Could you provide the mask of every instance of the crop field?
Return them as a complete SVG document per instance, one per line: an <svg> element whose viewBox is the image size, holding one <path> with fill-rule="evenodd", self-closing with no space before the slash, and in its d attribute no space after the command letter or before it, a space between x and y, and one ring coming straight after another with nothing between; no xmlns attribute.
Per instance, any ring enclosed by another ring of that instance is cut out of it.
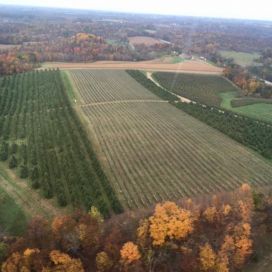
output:
<svg viewBox="0 0 272 272"><path fill-rule="evenodd" d="M107 73L97 74L97 80L90 80L94 76L93 71L87 71L91 74L87 78L89 89L82 90L76 78L73 74L79 71L69 71L79 94L80 95L89 90L89 97L95 97L99 91L102 97L101 102L89 104L95 98L89 98L86 104L80 104L83 116L88 120L87 125L93 139L97 141L97 147L98 156L105 172L123 206L127 208L146 207L153 203L163 200L173 200L181 197L212 193L217 191L230 190L237 187L240 183L248 182L254 185L265 185L269 183L272 173L272 165L246 148L214 129L191 117L187 114L167 103L160 103L156 100L147 102L143 99L140 103L137 95L128 102L126 96L117 103L113 101L105 102L102 94L111 92L113 96L124 88L122 84L110 87L97 82L106 80ZM111 71L111 79L118 81L123 74ZM148 95L149 91L142 87L141 93ZM131 84L136 84L131 77ZM123 85L127 86L128 81Z"/></svg>
<svg viewBox="0 0 272 272"><path fill-rule="evenodd" d="M223 57L227 58L231 58L233 59L235 63L238 63L236 64L246 67L244 66L254 65L254 60L258 59L260 56L260 54L256 53L250 53L231 51L220 51L220 53Z"/></svg>
<svg viewBox="0 0 272 272"><path fill-rule="evenodd" d="M69 74L73 81L76 88L79 92L80 96L82 99L82 103L87 104L99 102L106 102L124 100L159 100L159 98L151 93L144 90L140 84L131 78L128 74L121 71L105 70L101 71L93 70L76 70ZM100 92L102 88L104 91Z"/></svg>
<svg viewBox="0 0 272 272"><path fill-rule="evenodd" d="M153 74L158 83L166 89L172 92L197 102L213 106L220 106L222 100L219 93L232 92L238 91L236 87L235 87L224 78L220 76L207 75L189 74L184 74L166 73L158 72Z"/></svg>
<svg viewBox="0 0 272 272"><path fill-rule="evenodd" d="M129 37L128 39L130 44L135 45L133 46L143 44L147 46L152 46L154 45L167 43L163 41L158 39L146 36L135 36L133 37Z"/></svg>
<svg viewBox="0 0 272 272"><path fill-rule="evenodd" d="M81 123L71 106L59 71L38 71L1 78L0 85L0 160L7 162L8 167L13 170L20 177L28 180L32 188L39 190L44 197L49 199L55 197L60 206L71 204L76 207L90 208L91 204L97 206L104 214L108 214L111 210L118 210L118 202L107 179L102 170Z"/></svg>

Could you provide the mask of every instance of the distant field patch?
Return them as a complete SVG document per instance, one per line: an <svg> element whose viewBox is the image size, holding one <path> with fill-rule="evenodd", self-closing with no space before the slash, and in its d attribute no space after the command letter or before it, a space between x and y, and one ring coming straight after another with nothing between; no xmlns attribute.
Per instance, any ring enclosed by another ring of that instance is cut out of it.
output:
<svg viewBox="0 0 272 272"><path fill-rule="evenodd" d="M197 102L202 103L213 106L220 106L222 100L219 94L221 93L228 92L237 91L237 89L228 81L224 78L220 76L209 75L187 74L165 73L159 72L154 74L154 78L158 81L158 83L162 86L168 90L182 96Z"/></svg>
<svg viewBox="0 0 272 272"><path fill-rule="evenodd" d="M262 120L270 122L272 122L272 104L259 102L259 104L255 99L254 104L252 100L250 102L245 99L245 101L241 100L241 101L234 99L236 98L236 94L232 92L228 92L230 93L224 93L220 94L220 95L222 99L221 107L225 108L232 111L245 115L252 118L256 118ZM233 104L236 103L235 107L234 108ZM242 106L237 106L240 104ZM236 104L239 103L238 105Z"/></svg>
<svg viewBox="0 0 272 272"><path fill-rule="evenodd" d="M167 55L165 56L164 56L160 59L162 63L174 64L183 62L184 60L185 62L185 59L179 56L173 56Z"/></svg>
<svg viewBox="0 0 272 272"><path fill-rule="evenodd" d="M231 51L220 51L220 53L223 57L227 58L231 58L235 61L234 62L242 66L249 66L254 64L254 60L258 59L260 56L260 54L258 53L250 53Z"/></svg>
<svg viewBox="0 0 272 272"><path fill-rule="evenodd" d="M158 44L163 44L168 43L168 42L158 39L152 37L144 36L136 36L132 37L129 37L128 39L130 44L135 45L133 46L143 44L147 46L152 46Z"/></svg>
<svg viewBox="0 0 272 272"><path fill-rule="evenodd" d="M171 64L169 61L166 64L164 59L155 59L148 61L133 62L123 61L101 61L86 63L48 62L43 64L41 69L56 68L66 70L73 69L84 69L107 70L133 70L156 71L160 71L182 73L191 73L221 75L223 71L223 69L202 61L192 60L185 61L178 63L179 59L174 59Z"/></svg>
<svg viewBox="0 0 272 272"><path fill-rule="evenodd" d="M14 48L19 47L19 45L7 44L0 44L0 50L5 50Z"/></svg>
<svg viewBox="0 0 272 272"><path fill-rule="evenodd" d="M218 191L232 190L245 181L257 185L263 185L268 183L272 174L272 166L249 150L226 136L167 103L160 103L161 100L156 100L152 94L152 101L148 90L143 87L134 93L129 87L137 85L132 77L124 82L120 79L124 77L119 71L104 72L96 71L88 71L90 75L83 78L76 78L73 74L79 71L69 71L83 103L80 104L82 116L87 120L86 125L90 132L90 136L96 143L96 150L105 172L123 206L127 208L147 207L154 203L164 200L173 200L181 197L212 193ZM115 85L102 84L109 79L109 74L112 81L119 82ZM118 103L114 99L104 100L111 97L115 97L119 92ZM139 102L139 94L144 98ZM98 101L102 101L89 104L90 101ZM127 87L127 94L123 91ZM126 100L129 94L130 100Z"/></svg>
<svg viewBox="0 0 272 272"><path fill-rule="evenodd" d="M272 104L272 99L259 98L249 97L245 97L241 98L237 98L231 101L231 106L234 107L238 107L251 105L258 104Z"/></svg>

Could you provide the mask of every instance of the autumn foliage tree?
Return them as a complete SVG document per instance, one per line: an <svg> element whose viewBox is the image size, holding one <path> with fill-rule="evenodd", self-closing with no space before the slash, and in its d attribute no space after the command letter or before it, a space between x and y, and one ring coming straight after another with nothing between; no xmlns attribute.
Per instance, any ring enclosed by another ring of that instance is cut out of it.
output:
<svg viewBox="0 0 272 272"><path fill-rule="evenodd" d="M171 202L166 202L156 206L154 215L149 218L150 235L153 241L151 242L156 246L160 246L164 244L168 240L177 240L185 238L193 231L193 223L194 219L190 211L183 209L179 208L175 203Z"/></svg>
<svg viewBox="0 0 272 272"><path fill-rule="evenodd" d="M168 201L156 205L154 210L147 210L144 214L131 212L105 220L94 206L88 213L79 211L71 215L58 216L51 222L38 218L31 223L24 237L18 239L9 249L9 255L2 267L2 272L25 271L41 271L45 272L54 271L99 271L104 272L111 271L152 271L165 272L170 270L175 271L199 271L232 272L241 269L251 255L253 250L252 230L251 223L253 219L253 206L252 191L249 185L244 184L235 192L216 195L212 197L196 200L187 199L181 200L179 204Z"/></svg>

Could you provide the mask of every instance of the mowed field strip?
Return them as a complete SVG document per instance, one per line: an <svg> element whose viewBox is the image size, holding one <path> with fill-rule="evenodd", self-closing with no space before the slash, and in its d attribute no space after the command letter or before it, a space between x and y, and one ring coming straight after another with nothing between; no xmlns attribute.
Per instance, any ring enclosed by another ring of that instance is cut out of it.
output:
<svg viewBox="0 0 272 272"><path fill-rule="evenodd" d="M133 62L123 61L99 61L91 63L76 63L54 62L50 62L44 63L41 69L54 68L58 68L63 70L78 69L89 69L102 70L106 69L123 70L134 70L157 71L173 72L190 73L215 74L222 74L223 69L210 64L203 61L197 60L191 60L185 61L181 63L165 63L161 60L154 59L156 60L146 61Z"/></svg>
<svg viewBox="0 0 272 272"><path fill-rule="evenodd" d="M124 207L129 208L146 207L153 203L164 200L172 200L187 196L192 196L233 189L245 182L260 186L269 184L272 176L272 165L241 145L222 134L167 103L155 103L159 99L139 84L125 72L118 71L70 70L68 72L81 99L80 105L81 110L88 122L91 138L96 139L99 157L117 195ZM126 100L139 100L139 96L144 100L140 103L131 103ZM146 104L144 99L155 100ZM107 99L113 103L104 103Z"/></svg>

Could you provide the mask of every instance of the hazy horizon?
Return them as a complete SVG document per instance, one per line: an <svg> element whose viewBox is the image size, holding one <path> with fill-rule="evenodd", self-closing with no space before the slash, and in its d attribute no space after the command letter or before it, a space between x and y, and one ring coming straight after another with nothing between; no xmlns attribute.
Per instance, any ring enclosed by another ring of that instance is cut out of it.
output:
<svg viewBox="0 0 272 272"><path fill-rule="evenodd" d="M44 1L40 4L33 0L25 0L21 1L17 0L12 0L6 1L0 0L0 4L5 5L14 5L40 7L65 8L74 9L79 9L103 11L116 12L123 12L134 13L170 15L189 16L209 17L218 18L266 20L272 21L270 10L271 3L269 4L268 0L260 0L254 3L243 0L238 1L236 0L223 1L209 0L205 1L193 0L189 3L183 0L171 0L159 3L154 0L145 1L143 0L133 1L117 0L113 1L101 0L95 0L91 3L87 3L83 0L78 0L76 3L71 0L50 0Z"/></svg>

